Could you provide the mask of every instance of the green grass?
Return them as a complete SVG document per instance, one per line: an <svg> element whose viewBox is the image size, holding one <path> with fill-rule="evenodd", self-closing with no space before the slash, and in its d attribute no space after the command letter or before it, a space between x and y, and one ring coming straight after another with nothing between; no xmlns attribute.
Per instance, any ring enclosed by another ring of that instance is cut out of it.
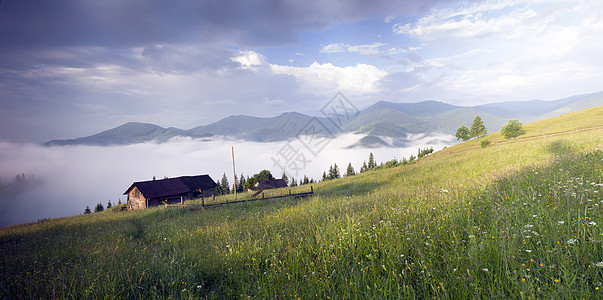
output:
<svg viewBox="0 0 603 300"><path fill-rule="evenodd" d="M204 211L160 207L146 210L114 213L110 211L3 228L0 232L0 299L25 298L264 298L425 299L504 298L585 299L600 298L603 288L603 129L520 142L495 143L504 140L497 132L486 137L493 142L488 148L479 148L480 138L451 147L408 165L366 172L352 177L315 184L315 196L302 200L289 198L241 203ZM603 123L602 107L526 125L527 135Z"/></svg>

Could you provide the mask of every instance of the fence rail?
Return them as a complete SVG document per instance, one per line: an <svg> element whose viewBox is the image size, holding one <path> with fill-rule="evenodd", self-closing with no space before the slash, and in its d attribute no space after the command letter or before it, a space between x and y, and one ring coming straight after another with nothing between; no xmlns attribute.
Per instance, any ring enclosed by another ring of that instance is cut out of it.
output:
<svg viewBox="0 0 603 300"><path fill-rule="evenodd" d="M310 186L310 192L295 193L291 193L290 189L288 194L283 194L281 189L281 195L277 196L273 196L265 197L265 195L262 191L261 197L254 197L238 200L207 204L201 203L203 204L165 204L166 207L182 207L187 208L191 210L197 210L211 208L220 207L226 205L238 203L255 201L262 200L266 200L282 198L291 197L299 198L303 198L314 194L313 186Z"/></svg>

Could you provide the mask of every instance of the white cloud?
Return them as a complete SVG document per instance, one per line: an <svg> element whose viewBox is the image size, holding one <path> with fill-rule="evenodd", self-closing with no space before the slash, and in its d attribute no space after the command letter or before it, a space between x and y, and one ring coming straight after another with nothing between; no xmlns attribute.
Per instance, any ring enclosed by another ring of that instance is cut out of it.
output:
<svg viewBox="0 0 603 300"><path fill-rule="evenodd" d="M357 53L363 55L377 55L381 53L381 49L380 48L385 45L383 43L375 42L375 43L364 45L349 46L348 49L349 52Z"/></svg>
<svg viewBox="0 0 603 300"><path fill-rule="evenodd" d="M354 66L338 67L330 63L321 64L316 61L307 67L299 67L276 65L274 64L270 65L272 70L275 74L284 74L293 76L302 84L301 89L308 93L322 94L324 93L333 94L338 91L355 95L360 94L376 93L378 91L376 83L387 75L388 73L384 70L372 65L362 64L358 64Z"/></svg>
<svg viewBox="0 0 603 300"><path fill-rule="evenodd" d="M265 59L263 55L259 53L254 51L247 50L245 51L239 51L238 56L232 58L232 60L241 64L241 68L246 69L251 69L257 66L261 66L265 61Z"/></svg>
<svg viewBox="0 0 603 300"><path fill-rule="evenodd" d="M151 142L133 145L104 147L92 146L47 147L31 144L19 144L0 142L0 181L4 184L11 182L17 174L25 173L27 178L36 178L36 183L17 195L0 191L0 226L34 221L44 218L81 214L86 206L94 207L98 203L106 205L108 200L115 204L120 198L123 204L127 199L122 193L135 181L151 180L154 175L158 178L203 174L208 174L215 180L219 180L225 172L229 182L233 183L231 149L234 145L237 174L252 175L264 169L270 170L275 177L280 177L282 170L271 160L287 142L261 143L222 139L210 141L176 138L167 143L159 144ZM357 171L372 151L377 162L414 155L417 148L432 145L436 150L450 145L450 136L446 136L448 141L442 140L440 135L430 137L418 136L411 139L408 148L350 149L344 148L360 140L361 135L345 134L332 139L317 156L313 156L296 140L290 143L307 156L307 164L296 174L292 173L298 181L305 175L317 180L330 165L336 163L342 172L350 161Z"/></svg>
<svg viewBox="0 0 603 300"><path fill-rule="evenodd" d="M599 82L603 82L603 57L599 54L603 49L603 19L600 14L603 9L603 1L540 0L536 1L519 0L513 1L481 1L474 5L436 10L414 23L395 24L391 29L397 34L412 37L422 43L420 52L427 57L420 64L431 68L414 70L419 79L428 71L431 79L438 78L439 91L456 98L493 98L497 100L514 100L536 98L554 99L581 93L600 90Z"/></svg>
<svg viewBox="0 0 603 300"><path fill-rule="evenodd" d="M370 44L356 45L351 45L343 43L335 43L327 45L321 48L319 52L329 54L336 53L342 53L346 52L355 53L363 55L379 55L385 52L381 49L385 44L379 42L375 42Z"/></svg>
<svg viewBox="0 0 603 300"><path fill-rule="evenodd" d="M346 52L349 46L348 44L340 43L334 43L327 45L320 49L320 52L323 53L331 54L334 53L341 53Z"/></svg>

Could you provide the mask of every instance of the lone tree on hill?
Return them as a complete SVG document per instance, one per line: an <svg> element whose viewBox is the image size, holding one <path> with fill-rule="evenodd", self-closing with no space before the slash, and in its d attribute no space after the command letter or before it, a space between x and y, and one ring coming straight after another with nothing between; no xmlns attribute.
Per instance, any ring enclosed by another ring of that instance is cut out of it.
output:
<svg viewBox="0 0 603 300"><path fill-rule="evenodd" d="M471 126L470 133L470 138L478 137L487 134L487 130L482 120L479 115L475 117Z"/></svg>
<svg viewBox="0 0 603 300"><path fill-rule="evenodd" d="M90 214L91 212L91 208L90 210L89 206L86 206L86 209L84 210L84 214Z"/></svg>
<svg viewBox="0 0 603 300"><path fill-rule="evenodd" d="M514 138L524 134L526 132L521 123L516 119L511 119L513 120L510 120L503 126L501 130L501 134L507 139Z"/></svg>
<svg viewBox="0 0 603 300"><path fill-rule="evenodd" d="M457 131L455 136L457 139L458 140L466 141L470 139L469 129L466 126L462 125Z"/></svg>

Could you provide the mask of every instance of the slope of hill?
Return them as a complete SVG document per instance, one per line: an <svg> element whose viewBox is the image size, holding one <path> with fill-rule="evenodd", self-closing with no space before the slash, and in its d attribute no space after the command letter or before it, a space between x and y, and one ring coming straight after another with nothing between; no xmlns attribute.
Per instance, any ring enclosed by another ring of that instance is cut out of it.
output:
<svg viewBox="0 0 603 300"><path fill-rule="evenodd" d="M3 228L0 232L0 298L278 298L324 298L336 296L343 298L439 298L446 299L526 297L548 299L599 298L603 282L601 241L603 216L603 106L524 125L527 139L505 140L499 132L453 146L408 164L373 170L351 177L314 184L315 196L304 200L295 199L256 201L203 211L161 207L138 211L97 213ZM479 148L480 141L486 139L493 143L488 148ZM307 185L292 190L308 190ZM556 136L551 132L566 132Z"/></svg>
<svg viewBox="0 0 603 300"><path fill-rule="evenodd" d="M529 122L603 104L603 92L593 94L576 96L553 101L536 100L523 102L510 102L489 104L472 107L461 107L435 101L425 101L417 103L394 103L381 101L361 111L357 117L344 126L344 132L390 137L398 140L397 144L403 144L407 134L440 132L438 133L453 134L460 125L469 125L476 115L480 115L490 132L499 130L510 119L518 119L523 122ZM229 117L205 126L199 126L189 130L170 128L166 129L152 124L130 123L87 137L68 140L54 140L44 144L48 146L87 144L95 145L130 144L155 140L161 142L166 141L175 136L183 136L197 138L204 138L218 136L261 142L281 141L293 138L312 120L311 116L293 112L270 118L261 118L241 115ZM317 118L331 134L339 131L330 121L324 118Z"/></svg>

